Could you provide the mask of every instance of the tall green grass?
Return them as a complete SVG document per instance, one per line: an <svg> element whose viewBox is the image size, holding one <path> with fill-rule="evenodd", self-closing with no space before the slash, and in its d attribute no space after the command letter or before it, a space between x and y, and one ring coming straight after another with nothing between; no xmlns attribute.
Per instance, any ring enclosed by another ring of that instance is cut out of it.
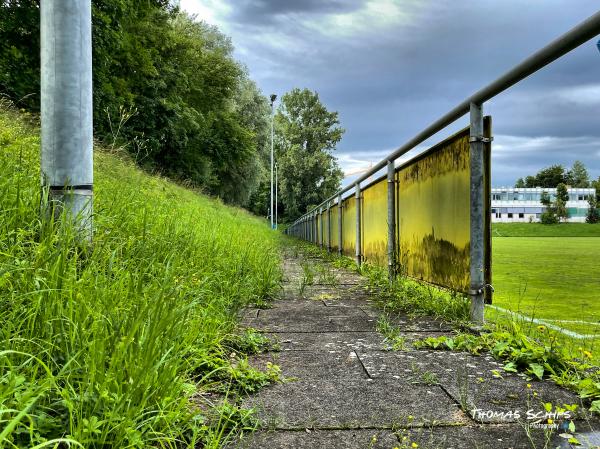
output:
<svg viewBox="0 0 600 449"><path fill-rule="evenodd" d="M40 151L39 130L35 122L0 104L0 447L65 447L69 445L98 448L184 447L216 447L228 431L247 424L246 415L234 405L224 401L215 415L200 399L207 390L230 393L252 388L269 380L234 360L236 312L243 306L268 299L279 289L281 275L277 239L264 223L241 210L225 206L164 179L141 172L123 155L95 152L95 236L93 246L81 249L71 227L40 221L39 155Z"/></svg>

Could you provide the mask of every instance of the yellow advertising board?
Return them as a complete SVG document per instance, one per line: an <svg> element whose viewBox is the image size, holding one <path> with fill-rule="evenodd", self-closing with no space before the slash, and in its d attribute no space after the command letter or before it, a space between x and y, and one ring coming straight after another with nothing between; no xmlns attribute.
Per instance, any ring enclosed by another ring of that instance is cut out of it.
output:
<svg viewBox="0 0 600 449"><path fill-rule="evenodd" d="M356 201L353 195L343 201L343 210L342 214L343 232L342 240L343 242L343 253L348 256L355 256L356 232Z"/></svg>
<svg viewBox="0 0 600 449"><path fill-rule="evenodd" d="M387 243L388 239L387 206L387 178L384 178L365 188L362 192L361 228L362 254L365 261L380 265L387 265Z"/></svg>
<svg viewBox="0 0 600 449"><path fill-rule="evenodd" d="M397 192L397 203L398 249L397 260L401 271L408 276L463 292L468 292L470 281L470 154L469 129L467 128L443 141L396 170ZM489 158L490 144L486 148L486 195L489 195ZM489 136L491 129L491 119L486 117L485 124L486 136ZM489 246L486 256L486 276L489 280ZM489 207L486 206L486 221L489 222ZM485 238L486 242L490 241L489 234ZM485 227L489 233L489 224Z"/></svg>
<svg viewBox="0 0 600 449"><path fill-rule="evenodd" d="M339 250L339 230L338 226L339 214L339 209L337 203L331 205L331 248L336 251Z"/></svg>

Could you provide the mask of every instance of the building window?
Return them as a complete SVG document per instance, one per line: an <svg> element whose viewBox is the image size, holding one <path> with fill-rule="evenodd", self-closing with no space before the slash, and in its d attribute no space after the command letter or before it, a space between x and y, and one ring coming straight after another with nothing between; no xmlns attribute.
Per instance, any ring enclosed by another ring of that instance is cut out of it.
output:
<svg viewBox="0 0 600 449"><path fill-rule="evenodd" d="M519 213L519 218L524 218L524 215L526 214L522 213Z"/></svg>
<svg viewBox="0 0 600 449"><path fill-rule="evenodd" d="M513 218L513 213L508 213L508 218Z"/></svg>
<svg viewBox="0 0 600 449"><path fill-rule="evenodd" d="M501 213L497 213L495 214L496 218L501 218Z"/></svg>
<svg viewBox="0 0 600 449"><path fill-rule="evenodd" d="M500 201L501 199L501 195L499 194L493 194L492 197L493 200L496 201Z"/></svg>

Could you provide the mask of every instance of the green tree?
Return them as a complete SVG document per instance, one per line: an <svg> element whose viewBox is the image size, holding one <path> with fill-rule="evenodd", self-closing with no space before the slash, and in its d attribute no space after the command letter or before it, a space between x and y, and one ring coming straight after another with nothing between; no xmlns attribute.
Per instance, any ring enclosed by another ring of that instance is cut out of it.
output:
<svg viewBox="0 0 600 449"><path fill-rule="evenodd" d="M600 210L598 209L600 205L597 195L591 195L588 199L588 209L586 217L586 223L600 223Z"/></svg>
<svg viewBox="0 0 600 449"><path fill-rule="evenodd" d="M344 131L339 125L338 112L329 112L319 99L318 94L307 89L301 90L297 88L283 95L275 118L277 141L277 158L279 162L280 192L282 215L286 219L293 219L305 212L310 205L318 204L336 192L340 185L343 175L332 153L341 139Z"/></svg>
<svg viewBox="0 0 600 449"><path fill-rule="evenodd" d="M515 183L515 188L525 188L526 186L526 184L523 178L519 178Z"/></svg>
<svg viewBox="0 0 600 449"><path fill-rule="evenodd" d="M557 184L557 191L555 203L554 205L556 212L557 219L566 221L569 217L568 208L567 210L566 203L568 202L569 198L567 187L564 183Z"/></svg>
<svg viewBox="0 0 600 449"><path fill-rule="evenodd" d="M140 165L192 183L229 202L245 204L262 179L266 126L266 100L250 80L244 67L234 59L232 42L216 28L201 22L181 11L169 0L92 0L92 16L94 115L95 136L113 146L122 146L130 151ZM39 0L0 0L0 93L10 97L18 106L39 112L39 13Z"/></svg>
<svg viewBox="0 0 600 449"><path fill-rule="evenodd" d="M525 179L525 187L529 188L533 188L537 187L536 182L537 182L535 176L527 176Z"/></svg>
<svg viewBox="0 0 600 449"><path fill-rule="evenodd" d="M549 167L541 170L536 174L535 178L536 182L536 186L540 187L551 188L555 188L561 183L565 183L565 168L561 165L553 165Z"/></svg>
<svg viewBox="0 0 600 449"><path fill-rule="evenodd" d="M554 224L558 223L558 219L555 206L552 201L550 195L545 191L543 191L540 200L541 204L545 206L544 210L540 217L541 223L546 224Z"/></svg>
<svg viewBox="0 0 600 449"><path fill-rule="evenodd" d="M595 195L590 195L588 198L588 203L589 205L586 220L587 223L600 223L600 177L597 181L592 181L592 185L594 186L595 190Z"/></svg>
<svg viewBox="0 0 600 449"><path fill-rule="evenodd" d="M567 172L565 177L566 183L572 187L577 188L588 188L590 184L589 174L585 166L582 162L577 160L573 164L571 169Z"/></svg>

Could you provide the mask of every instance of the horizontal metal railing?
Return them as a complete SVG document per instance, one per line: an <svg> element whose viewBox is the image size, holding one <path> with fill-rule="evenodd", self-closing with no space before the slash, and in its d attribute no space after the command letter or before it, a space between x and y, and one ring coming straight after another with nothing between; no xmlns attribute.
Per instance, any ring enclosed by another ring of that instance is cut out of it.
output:
<svg viewBox="0 0 600 449"><path fill-rule="evenodd" d="M600 34L600 11L532 55L491 83L469 97L449 112L426 128L410 140L376 164L352 183L325 200L312 210L316 209L335 199L338 195L350 191L357 183L361 183L386 166L388 162L394 161L468 113L472 103L481 104L489 100L588 41Z"/></svg>
<svg viewBox="0 0 600 449"><path fill-rule="evenodd" d="M472 300L471 316L474 321L483 322L483 302L484 293L488 287L484 278L486 250L489 256L489 235L485 230L486 193L484 181L486 177L483 157L486 140L483 134L483 104L544 67L600 34L600 11L532 55L488 85L476 92L379 162L352 183L341 189L299 218L288 228L287 233L310 241L324 243L323 212L328 215L328 249L331 250L331 209L335 204L341 208L345 193L354 190L356 202L356 262L361 264L361 192L364 188L360 184L387 166L388 190L387 218L388 224L388 246L387 253L390 276L394 275L396 247L395 237L396 227L394 220L395 215L394 162L399 158L465 115L470 112L470 266L470 285L469 294ZM338 231L341 239L341 218ZM340 239L339 245L340 253L342 244Z"/></svg>

